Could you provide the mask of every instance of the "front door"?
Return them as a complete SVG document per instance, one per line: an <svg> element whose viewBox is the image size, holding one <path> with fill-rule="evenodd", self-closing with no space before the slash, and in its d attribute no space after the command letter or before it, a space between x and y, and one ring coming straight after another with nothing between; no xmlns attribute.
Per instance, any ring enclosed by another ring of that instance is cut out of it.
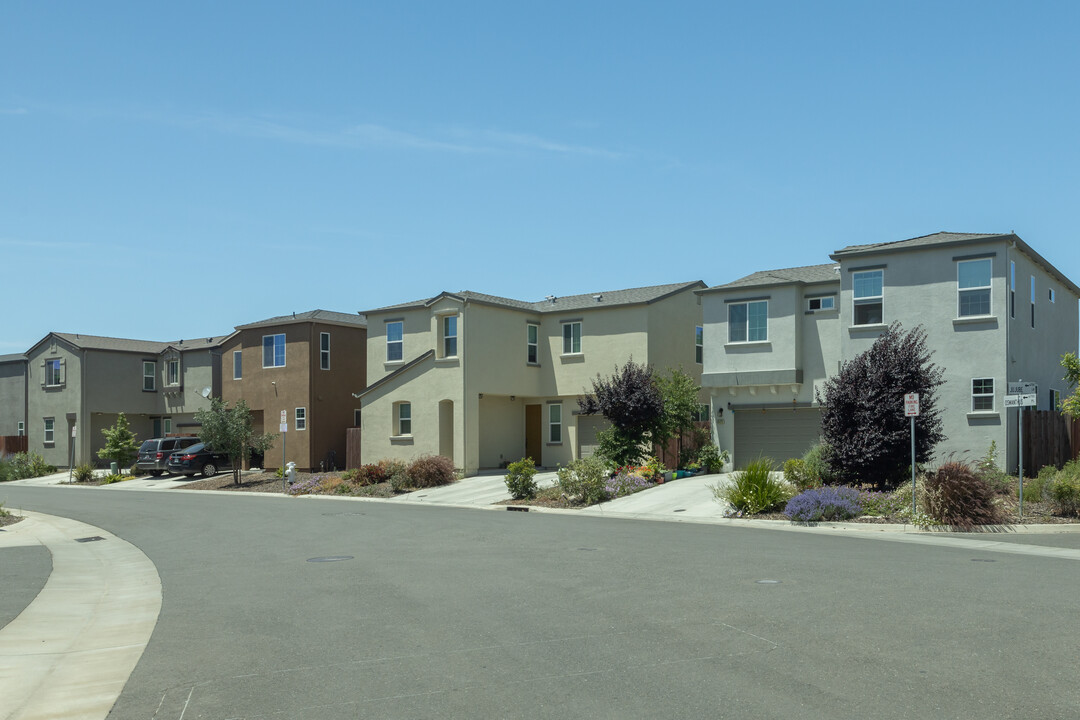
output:
<svg viewBox="0 0 1080 720"><path fill-rule="evenodd" d="M536 465L542 465L542 406L538 404L525 405L525 430L526 442L525 451L526 457L532 458Z"/></svg>

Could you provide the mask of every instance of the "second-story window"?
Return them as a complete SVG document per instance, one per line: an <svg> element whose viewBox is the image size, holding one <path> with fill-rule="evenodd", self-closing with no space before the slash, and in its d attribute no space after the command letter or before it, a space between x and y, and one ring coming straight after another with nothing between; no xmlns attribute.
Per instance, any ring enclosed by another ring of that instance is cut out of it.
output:
<svg viewBox="0 0 1080 720"><path fill-rule="evenodd" d="M527 326L527 362L531 364L538 364L538 346L539 326L530 322Z"/></svg>
<svg viewBox="0 0 1080 720"><path fill-rule="evenodd" d="M176 386L180 384L180 362L178 358L171 358L166 361L166 377L167 385L172 386Z"/></svg>
<svg viewBox="0 0 1080 720"><path fill-rule="evenodd" d="M729 322L729 342L733 343L742 342L763 342L768 340L768 329L767 325L768 309L768 300L761 300L728 304Z"/></svg>
<svg viewBox="0 0 1080 720"><path fill-rule="evenodd" d="M1016 284L1016 266L1015 261L1010 261L1010 317L1015 319L1015 306Z"/></svg>
<svg viewBox="0 0 1080 720"><path fill-rule="evenodd" d="M703 363L703 326L696 326L695 331L695 360L698 365Z"/></svg>
<svg viewBox="0 0 1080 720"><path fill-rule="evenodd" d="M150 392L157 388L156 382L158 373L158 364L147 361L143 361L143 390Z"/></svg>
<svg viewBox="0 0 1080 720"><path fill-rule="evenodd" d="M853 325L879 324L883 322L883 269L853 273Z"/></svg>
<svg viewBox="0 0 1080 720"><path fill-rule="evenodd" d="M835 303L835 298L832 296L823 296L825 297L809 298L807 302L807 308L809 311L830 310L834 309Z"/></svg>
<svg viewBox="0 0 1080 720"><path fill-rule="evenodd" d="M61 373L61 360L57 358L46 360L45 367L45 382L46 386L58 386L62 384Z"/></svg>
<svg viewBox="0 0 1080 720"><path fill-rule="evenodd" d="M449 358L458 356L458 315L448 315L442 317L441 322L442 345L443 357Z"/></svg>
<svg viewBox="0 0 1080 720"><path fill-rule="evenodd" d="M403 357L403 321L386 322L386 362L392 362L402 361Z"/></svg>
<svg viewBox="0 0 1080 720"><path fill-rule="evenodd" d="M1030 277L1030 315L1031 327L1035 329L1035 304L1036 300L1035 289L1035 278L1032 274Z"/></svg>
<svg viewBox="0 0 1080 720"><path fill-rule="evenodd" d="M298 431L306 430L306 407L299 407L295 409L295 429Z"/></svg>
<svg viewBox="0 0 1080 720"><path fill-rule="evenodd" d="M330 370L330 332L320 332L320 368L323 370Z"/></svg>
<svg viewBox="0 0 1080 720"><path fill-rule="evenodd" d="M233 351L233 379L236 380L242 379L242 350Z"/></svg>
<svg viewBox="0 0 1080 720"><path fill-rule="evenodd" d="M581 354L581 321L567 322L562 324L563 334L563 354Z"/></svg>
<svg viewBox="0 0 1080 720"><path fill-rule="evenodd" d="M958 282L958 316L961 317L991 315L991 275L992 267L990 258L957 262Z"/></svg>
<svg viewBox="0 0 1080 720"><path fill-rule="evenodd" d="M280 367L284 367L286 363L285 350L285 333L263 336L262 340L263 354L263 368Z"/></svg>

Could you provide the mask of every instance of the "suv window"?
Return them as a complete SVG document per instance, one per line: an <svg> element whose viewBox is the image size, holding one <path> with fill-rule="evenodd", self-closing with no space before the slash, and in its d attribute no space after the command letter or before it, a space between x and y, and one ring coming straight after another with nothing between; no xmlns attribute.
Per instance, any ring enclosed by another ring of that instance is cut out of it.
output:
<svg viewBox="0 0 1080 720"><path fill-rule="evenodd" d="M146 452L151 451L156 449L157 440L145 440L141 445L139 449L140 452Z"/></svg>
<svg viewBox="0 0 1080 720"><path fill-rule="evenodd" d="M177 448L177 443L175 439L163 439L160 447L160 451L165 452L171 451Z"/></svg>
<svg viewBox="0 0 1080 720"><path fill-rule="evenodd" d="M188 447L197 443L199 438L192 437L190 438L182 438L178 441L179 443L178 447L182 449Z"/></svg>

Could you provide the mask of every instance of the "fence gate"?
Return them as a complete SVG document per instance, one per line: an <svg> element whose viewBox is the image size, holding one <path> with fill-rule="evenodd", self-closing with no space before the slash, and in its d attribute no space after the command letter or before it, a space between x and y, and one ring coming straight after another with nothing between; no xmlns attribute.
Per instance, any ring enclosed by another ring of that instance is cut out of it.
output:
<svg viewBox="0 0 1080 720"><path fill-rule="evenodd" d="M345 469L351 469L360 467L362 463L361 456L361 428L355 427L346 429L346 462Z"/></svg>
<svg viewBox="0 0 1080 720"><path fill-rule="evenodd" d="M1060 468L1063 464L1080 455L1080 419L1072 419L1066 415L1057 411L1026 410L1023 414L1024 420L1023 436L1024 474L1032 477L1044 466L1051 465Z"/></svg>

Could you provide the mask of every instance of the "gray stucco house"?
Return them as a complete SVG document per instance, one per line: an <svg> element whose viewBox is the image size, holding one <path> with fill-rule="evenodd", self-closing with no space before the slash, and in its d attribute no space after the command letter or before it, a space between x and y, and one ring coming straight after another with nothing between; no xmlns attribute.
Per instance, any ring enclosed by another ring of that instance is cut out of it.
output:
<svg viewBox="0 0 1080 720"><path fill-rule="evenodd" d="M12 354L8 355L0 355L0 436L25 436L27 412L26 404L27 392L27 357L22 354Z"/></svg>
<svg viewBox="0 0 1080 720"><path fill-rule="evenodd" d="M221 336L166 343L52 332L27 351L27 420L28 450L40 454L51 464L67 468L74 454L74 463L100 463L96 452L105 444L102 429L114 426L118 413L124 412L135 435L141 440L198 429L193 420L195 411L209 406L211 396L221 396Z"/></svg>
<svg viewBox="0 0 1080 720"><path fill-rule="evenodd" d="M1002 406L1008 383L1021 380L1038 383L1038 410L1054 409L1067 388L1062 377L1061 354L1078 351L1078 287L1015 234L968 234L943 232L899 241L846 247L831 254L832 264L758 272L727 284L702 290L704 361L702 383L709 396L714 436L721 447L732 449L734 467L741 467L762 453L778 461L799 456L818 439L821 413L815 393L844 363L867 349L892 322L899 321L906 331L922 324L935 363L943 367L945 384L938 390L946 440L937 449L938 459L954 453L972 460L983 455L993 440L1007 469L1017 468L1017 410Z"/></svg>

